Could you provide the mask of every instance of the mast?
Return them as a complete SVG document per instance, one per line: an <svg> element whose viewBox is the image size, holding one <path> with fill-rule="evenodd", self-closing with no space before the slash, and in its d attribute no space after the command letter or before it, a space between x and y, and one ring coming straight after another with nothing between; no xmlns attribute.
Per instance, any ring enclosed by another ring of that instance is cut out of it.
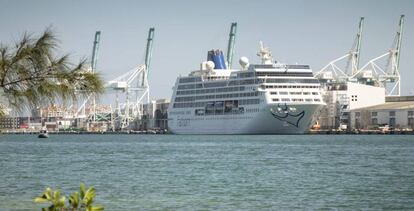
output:
<svg viewBox="0 0 414 211"><path fill-rule="evenodd" d="M234 21L231 25L231 29L230 29L228 45L227 53L227 57L228 69L231 69L232 65L233 56L234 52L235 41L237 28L237 23L235 22Z"/></svg>

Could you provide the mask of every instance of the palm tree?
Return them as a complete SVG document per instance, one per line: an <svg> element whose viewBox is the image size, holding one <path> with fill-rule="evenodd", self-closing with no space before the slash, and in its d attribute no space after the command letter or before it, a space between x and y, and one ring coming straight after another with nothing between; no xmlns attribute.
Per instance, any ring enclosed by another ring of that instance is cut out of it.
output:
<svg viewBox="0 0 414 211"><path fill-rule="evenodd" d="M99 94L103 92L103 81L99 75L86 70L85 66L86 60L83 59L78 65L72 65L69 61L69 55L57 56L56 51L58 48L58 41L50 28L47 28L40 37L36 38L25 33L21 40L12 47L8 47L0 44L0 91L8 101L11 107L19 110L25 106L33 107L45 103L54 103L58 101L63 101L65 102L85 97L91 94Z"/></svg>
<svg viewBox="0 0 414 211"><path fill-rule="evenodd" d="M75 192L70 195L68 200L69 204L67 207L65 204L66 197L62 196L59 190L55 190L55 191L48 187L39 197L34 198L34 203L48 203L50 207L42 208L42 211L103 211L105 207L101 206L95 206L93 205L96 194L94 187L91 187L87 189L85 184L81 182L80 188L80 192Z"/></svg>
<svg viewBox="0 0 414 211"><path fill-rule="evenodd" d="M65 210L65 202L66 198L63 196L61 196L60 190L55 190L55 191L50 188L46 188L46 189L42 194L41 196L35 198L34 201L36 203L48 203L51 205L47 208L42 208L42 211L58 211Z"/></svg>

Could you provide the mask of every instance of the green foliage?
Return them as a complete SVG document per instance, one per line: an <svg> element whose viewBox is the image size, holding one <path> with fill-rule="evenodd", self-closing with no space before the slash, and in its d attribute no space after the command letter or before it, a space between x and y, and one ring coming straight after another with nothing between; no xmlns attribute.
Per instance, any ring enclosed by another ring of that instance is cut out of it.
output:
<svg viewBox="0 0 414 211"><path fill-rule="evenodd" d="M10 105L17 109L21 109L23 105L37 106L43 103L53 103L60 100L65 101L83 98L91 94L99 94L103 92L103 82L100 76L85 69L86 60L82 60L78 65L72 65L69 61L69 55L57 56L55 51L58 49L58 41L53 33L50 29L46 29L40 37L36 38L25 33L21 40L11 47L0 45L0 91L8 100Z"/></svg>
<svg viewBox="0 0 414 211"><path fill-rule="evenodd" d="M48 203L51 205L47 208L43 208L42 211L56 211L63 210L63 209L65 205L65 198L63 195L62 198L59 190L54 191L50 188L46 188L46 189L41 196L35 198L34 201L36 203Z"/></svg>
<svg viewBox="0 0 414 211"><path fill-rule="evenodd" d="M50 188L48 188L43 192L41 196L34 198L34 203L48 203L51 205L47 208L42 208L42 211L101 211L105 208L101 206L93 206L94 199L96 194L94 187L91 187L87 189L84 183L81 183L79 192L75 192L71 194L68 198L68 206L65 206L65 202L66 198L60 194L59 190L54 191Z"/></svg>

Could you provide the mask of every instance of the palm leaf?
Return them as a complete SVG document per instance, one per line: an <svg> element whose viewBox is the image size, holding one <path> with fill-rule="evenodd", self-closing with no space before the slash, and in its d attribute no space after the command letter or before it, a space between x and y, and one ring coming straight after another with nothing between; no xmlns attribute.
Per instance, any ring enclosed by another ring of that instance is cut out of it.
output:
<svg viewBox="0 0 414 211"><path fill-rule="evenodd" d="M26 32L18 43L12 48L6 46L0 45L0 88L12 107L19 111L26 105L32 107L39 105L51 103L72 101L81 99L91 94L99 94L103 92L103 81L100 75L89 72L85 69L86 60L81 60L78 64L74 65L70 63L69 55L56 56L59 45L57 39L52 30L48 27L39 38L34 38Z"/></svg>

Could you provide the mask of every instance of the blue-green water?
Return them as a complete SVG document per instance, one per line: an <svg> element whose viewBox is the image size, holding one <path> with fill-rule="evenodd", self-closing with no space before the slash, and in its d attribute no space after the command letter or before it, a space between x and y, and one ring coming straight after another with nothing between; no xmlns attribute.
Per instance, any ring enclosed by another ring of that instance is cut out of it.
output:
<svg viewBox="0 0 414 211"><path fill-rule="evenodd" d="M405 210L414 209L414 136L364 136L360 135L318 136L189 136L165 135L53 135L48 139L39 139L33 135L1 135L0 140L0 210L39 210L37 205L32 204L31 199L42 192L46 186L59 187L65 194L76 190L80 182L92 185L97 189L97 203L105 206L106 210L242 210L339 209L356 210L401 209Z"/></svg>

